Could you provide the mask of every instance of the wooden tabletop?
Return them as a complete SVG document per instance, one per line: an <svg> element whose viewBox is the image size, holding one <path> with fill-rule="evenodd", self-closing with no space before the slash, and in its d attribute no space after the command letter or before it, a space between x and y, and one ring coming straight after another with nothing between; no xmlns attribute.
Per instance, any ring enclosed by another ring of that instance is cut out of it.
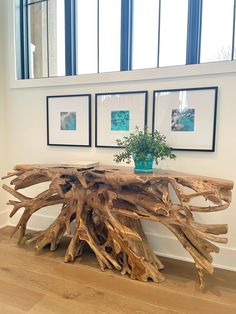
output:
<svg viewBox="0 0 236 314"><path fill-rule="evenodd" d="M152 173L140 173L134 172L134 168L129 166L104 165L100 165L95 167L87 168L81 168L73 164L17 164L14 169L18 171L27 171L35 169L49 169L47 168L70 169L87 170L94 169L102 171L102 170L109 171L115 171L132 173L137 176L145 177L149 179L153 177L153 178L162 177L167 177L182 178L186 177L191 178L198 180L206 180L212 182L219 183L227 188L232 189L234 185L234 182L230 180L219 178L203 176L204 175L196 175L177 171L154 168Z"/></svg>

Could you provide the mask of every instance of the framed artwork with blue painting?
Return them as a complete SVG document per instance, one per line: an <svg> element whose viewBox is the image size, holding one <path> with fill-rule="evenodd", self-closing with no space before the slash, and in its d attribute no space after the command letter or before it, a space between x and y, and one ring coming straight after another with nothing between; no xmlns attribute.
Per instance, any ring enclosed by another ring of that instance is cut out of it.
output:
<svg viewBox="0 0 236 314"><path fill-rule="evenodd" d="M217 101L218 87L203 87L199 88L172 89L164 90L155 90L153 93L153 131L157 130L165 136L169 145L175 150L204 151L214 152L215 150L216 118L217 112Z"/></svg>
<svg viewBox="0 0 236 314"><path fill-rule="evenodd" d="M54 146L91 146L91 94L82 94L80 95L70 95L52 96L48 96L46 101L47 103L47 144Z"/></svg>
<svg viewBox="0 0 236 314"><path fill-rule="evenodd" d="M135 127L138 126L142 130L147 124L147 99L148 95L147 91L132 91L128 92L99 93L95 95L95 147L111 147L115 148L119 147L116 142L117 139L121 139L125 136L129 136L129 134L135 131Z"/></svg>

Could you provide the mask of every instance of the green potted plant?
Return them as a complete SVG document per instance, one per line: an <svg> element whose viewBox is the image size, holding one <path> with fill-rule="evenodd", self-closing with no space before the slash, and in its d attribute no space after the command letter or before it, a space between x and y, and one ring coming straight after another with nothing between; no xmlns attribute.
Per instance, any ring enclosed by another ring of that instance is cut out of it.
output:
<svg viewBox="0 0 236 314"><path fill-rule="evenodd" d="M148 132L148 128L144 128L144 131L139 130L136 126L135 132L131 133L129 137L125 137L122 139L117 139L116 141L118 145L124 147L124 151L120 153L114 155L114 159L117 163L125 161L126 163L130 163L132 157L135 164L135 172L153 172L153 161L157 164L159 159L171 158L172 159L176 158L175 154L172 153L171 148L166 142L165 136L160 134L156 129L153 134Z"/></svg>

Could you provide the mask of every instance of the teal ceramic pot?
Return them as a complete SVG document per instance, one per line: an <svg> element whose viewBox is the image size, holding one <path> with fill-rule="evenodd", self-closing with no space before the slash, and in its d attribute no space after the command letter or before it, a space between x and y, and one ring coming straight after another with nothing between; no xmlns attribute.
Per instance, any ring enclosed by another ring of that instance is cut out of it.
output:
<svg viewBox="0 0 236 314"><path fill-rule="evenodd" d="M133 158L135 166L135 172L140 173L149 173L153 172L153 163L154 159L153 156L149 155L146 156L146 160L140 160L134 155L133 154Z"/></svg>

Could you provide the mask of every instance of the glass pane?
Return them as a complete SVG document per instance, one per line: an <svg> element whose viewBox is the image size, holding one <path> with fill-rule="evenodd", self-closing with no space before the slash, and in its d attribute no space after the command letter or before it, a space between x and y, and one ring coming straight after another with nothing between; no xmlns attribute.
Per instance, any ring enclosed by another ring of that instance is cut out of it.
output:
<svg viewBox="0 0 236 314"><path fill-rule="evenodd" d="M65 15L64 0L48 0L48 21L49 43L49 76L65 76Z"/></svg>
<svg viewBox="0 0 236 314"><path fill-rule="evenodd" d="M159 0L151 0L147 1L133 0L133 27L132 64L132 69L149 68L157 67L158 41L158 30L159 8Z"/></svg>
<svg viewBox="0 0 236 314"><path fill-rule="evenodd" d="M28 0L28 4L32 4L39 1L40 0ZM41 0L46 2L48 0Z"/></svg>
<svg viewBox="0 0 236 314"><path fill-rule="evenodd" d="M28 0L28 4L33 4L31 3L39 2L40 0ZM42 2L46 2L49 0L41 0L41 1Z"/></svg>
<svg viewBox="0 0 236 314"><path fill-rule="evenodd" d="M236 20L235 23L235 27L234 25L235 29L235 33L233 34L235 34L234 41L234 59L236 59Z"/></svg>
<svg viewBox="0 0 236 314"><path fill-rule="evenodd" d="M78 0L77 3L77 74L90 73L97 73L98 67L98 55L97 51L98 51L97 45L98 41L97 30L97 0Z"/></svg>
<svg viewBox="0 0 236 314"><path fill-rule="evenodd" d="M166 0L161 2L161 14L160 37L160 48L159 65L160 67L165 66L177 65L186 64L186 55L187 33L187 28L188 6L188 0Z"/></svg>
<svg viewBox="0 0 236 314"><path fill-rule="evenodd" d="M15 55L16 65L16 77L17 79L21 79L22 77L21 60L21 56L23 53L23 51L21 51L21 37L20 18L20 0L16 0L15 3L15 43L16 51Z"/></svg>
<svg viewBox="0 0 236 314"><path fill-rule="evenodd" d="M99 3L99 72L120 71L120 43L121 21L121 0L100 0Z"/></svg>
<svg viewBox="0 0 236 314"><path fill-rule="evenodd" d="M227 60L231 60L232 44L233 18L233 0L203 0L202 24L201 47L201 53L200 62L220 61Z"/></svg>
<svg viewBox="0 0 236 314"><path fill-rule="evenodd" d="M47 42L47 7L46 2L39 3L33 4L28 7L29 37L29 77L31 78L48 77L48 62L47 49L48 51Z"/></svg>

